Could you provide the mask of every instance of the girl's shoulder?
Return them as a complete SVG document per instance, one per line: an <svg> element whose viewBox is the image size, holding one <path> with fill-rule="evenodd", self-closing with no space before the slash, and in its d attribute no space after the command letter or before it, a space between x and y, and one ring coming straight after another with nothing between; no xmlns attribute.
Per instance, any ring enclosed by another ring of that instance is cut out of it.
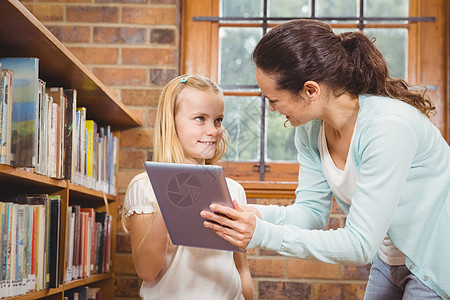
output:
<svg viewBox="0 0 450 300"><path fill-rule="evenodd" d="M230 178L226 177L226 180L228 187L230 191L233 190L244 190L244 189L241 184L234 180Z"/></svg>

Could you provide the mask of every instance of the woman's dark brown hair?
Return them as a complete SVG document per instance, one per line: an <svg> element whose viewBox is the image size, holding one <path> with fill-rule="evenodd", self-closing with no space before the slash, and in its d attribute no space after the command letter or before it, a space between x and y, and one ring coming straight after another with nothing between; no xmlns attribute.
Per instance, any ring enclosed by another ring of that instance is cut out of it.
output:
<svg viewBox="0 0 450 300"><path fill-rule="evenodd" d="M260 40L253 53L253 59L257 67L275 79L279 89L297 93L302 89L306 81L311 80L328 85L337 96L347 92L356 95L368 94L385 96L401 100L415 107L429 117L431 112L435 109L431 102L425 95L425 91L421 93L415 90L408 90L409 85L402 79L390 77L386 62L381 54L370 39L362 31L348 32L336 35L329 25L315 20L295 20L280 25L272 29Z"/></svg>

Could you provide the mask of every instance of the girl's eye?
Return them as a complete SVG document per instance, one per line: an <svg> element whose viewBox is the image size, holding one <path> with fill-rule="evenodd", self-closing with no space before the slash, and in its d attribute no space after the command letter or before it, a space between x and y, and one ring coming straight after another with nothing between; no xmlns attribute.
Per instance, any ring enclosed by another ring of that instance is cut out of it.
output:
<svg viewBox="0 0 450 300"><path fill-rule="evenodd" d="M218 118L215 120L216 124L220 125L221 123L222 125L223 119L224 118Z"/></svg>
<svg viewBox="0 0 450 300"><path fill-rule="evenodd" d="M274 100L269 100L271 99L268 100L271 105L272 103L272 105L276 103L276 101Z"/></svg>
<svg viewBox="0 0 450 300"><path fill-rule="evenodd" d="M195 120L198 121L202 122L206 119L204 117L198 116L200 117L196 117Z"/></svg>

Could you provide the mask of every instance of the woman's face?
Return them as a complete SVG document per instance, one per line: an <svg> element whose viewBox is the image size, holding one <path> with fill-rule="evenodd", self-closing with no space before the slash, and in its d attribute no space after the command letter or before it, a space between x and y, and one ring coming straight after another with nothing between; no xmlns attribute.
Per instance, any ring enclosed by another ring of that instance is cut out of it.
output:
<svg viewBox="0 0 450 300"><path fill-rule="evenodd" d="M285 116L292 126L296 127L317 118L317 113L315 105L305 97L302 97L302 92L303 90L296 94L286 90L280 90L277 88L275 80L258 68L256 70L256 80L264 96L268 99L270 111L274 112L275 111Z"/></svg>
<svg viewBox="0 0 450 300"><path fill-rule="evenodd" d="M222 123L224 110L224 102L222 97L210 91L203 91L190 87L185 87L180 94L180 106L178 111L175 116L175 126L177 133L185 154L185 163L204 164L206 159L211 158L214 154L216 148L221 140L223 133Z"/></svg>

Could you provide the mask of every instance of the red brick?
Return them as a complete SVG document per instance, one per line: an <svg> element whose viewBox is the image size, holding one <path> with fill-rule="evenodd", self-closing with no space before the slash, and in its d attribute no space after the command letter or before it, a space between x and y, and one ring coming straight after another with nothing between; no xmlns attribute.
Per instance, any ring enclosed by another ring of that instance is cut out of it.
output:
<svg viewBox="0 0 450 300"><path fill-rule="evenodd" d="M147 8L139 7L124 7L122 13L122 19L123 23L138 24L142 24L151 25L149 24L159 25L163 24L168 25L176 25L176 19L177 11L175 7L145 7Z"/></svg>
<svg viewBox="0 0 450 300"><path fill-rule="evenodd" d="M154 127L156 119L156 115L157 111L156 109L150 109L148 112L147 124L145 125L149 126Z"/></svg>
<svg viewBox="0 0 450 300"><path fill-rule="evenodd" d="M146 89L122 89L122 102L127 105L136 106L148 106L156 108L160 94L162 89L150 89L152 90Z"/></svg>
<svg viewBox="0 0 450 300"><path fill-rule="evenodd" d="M147 65L174 65L176 62L176 55L177 51L175 49L157 48L124 48L122 51L122 64Z"/></svg>
<svg viewBox="0 0 450 300"><path fill-rule="evenodd" d="M356 300L363 299L364 295L365 285L361 284L352 284L330 283L320 283L314 285L313 290L313 295L312 300L341 300L343 299L348 300Z"/></svg>
<svg viewBox="0 0 450 300"><path fill-rule="evenodd" d="M69 51L73 54L84 64L117 64L119 54L119 50L117 48L95 47L68 47Z"/></svg>
<svg viewBox="0 0 450 300"><path fill-rule="evenodd" d="M122 131L121 136L121 147L145 148L151 148L153 143L153 129L148 129L138 127L140 128L135 128Z"/></svg>
<svg viewBox="0 0 450 300"><path fill-rule="evenodd" d="M151 29L150 40L151 43L164 44L174 45L176 41L176 34L175 30L171 29L161 29L157 28L152 30Z"/></svg>
<svg viewBox="0 0 450 300"><path fill-rule="evenodd" d="M132 250L131 244L131 240L130 235L125 233L122 231L120 232L118 232L116 236L116 253L119 253L130 254Z"/></svg>
<svg viewBox="0 0 450 300"><path fill-rule="evenodd" d="M93 22L97 23L102 22L114 23L119 21L119 11L117 7L99 6L67 6L66 11L66 20L69 22Z"/></svg>
<svg viewBox="0 0 450 300"><path fill-rule="evenodd" d="M332 209L332 213L335 214L343 214L343 212L339 205L338 205L336 201L333 196Z"/></svg>
<svg viewBox="0 0 450 300"><path fill-rule="evenodd" d="M118 189L121 190L126 190L129 184L133 177L142 172L144 172L144 168L140 169L121 169L119 170L118 185Z"/></svg>
<svg viewBox="0 0 450 300"><path fill-rule="evenodd" d="M305 300L310 299L311 295L311 285L307 283L289 282L281 282L263 281L259 281L258 286L259 300L263 300L268 299L272 300L279 299L300 299Z"/></svg>
<svg viewBox="0 0 450 300"><path fill-rule="evenodd" d="M115 281L114 286L115 288L114 293L115 297L119 297L123 296L128 297L139 297L140 285L141 287L142 280L140 279L136 276L125 276L115 275Z"/></svg>
<svg viewBox="0 0 450 300"><path fill-rule="evenodd" d="M95 27L93 33L93 38L94 42L99 43L127 44L129 45L144 44L147 31L145 28L125 27Z"/></svg>
<svg viewBox="0 0 450 300"><path fill-rule="evenodd" d="M94 68L93 72L104 84L109 85L121 85L142 86L146 84L146 70L144 69L115 68Z"/></svg>
<svg viewBox="0 0 450 300"><path fill-rule="evenodd" d="M66 43L88 43L90 40L90 31L89 27L83 26L46 26L61 42Z"/></svg>
<svg viewBox="0 0 450 300"><path fill-rule="evenodd" d="M122 168L137 168L135 169L143 168L144 161L146 160L146 155L145 151L141 150L120 150L120 158L119 167Z"/></svg>
<svg viewBox="0 0 450 300"><path fill-rule="evenodd" d="M333 230L343 227L341 224L341 218L331 217L330 217L328 221L328 226L327 224L326 230L331 229L335 229Z"/></svg>
<svg viewBox="0 0 450 300"><path fill-rule="evenodd" d="M285 259L253 259L249 258L248 261L250 270L253 277L284 277L286 268L285 267Z"/></svg>
<svg viewBox="0 0 450 300"><path fill-rule="evenodd" d="M150 82L155 85L159 86L163 86L176 76L178 75L176 71L172 69L151 69L150 72Z"/></svg>
<svg viewBox="0 0 450 300"><path fill-rule="evenodd" d="M340 277L340 265L329 264L321 262L303 260L301 259L288 259L287 265L288 267L288 278L316 278L339 279Z"/></svg>
<svg viewBox="0 0 450 300"><path fill-rule="evenodd" d="M61 5L47 4L49 3L42 4L26 3L25 6L39 21L44 22L48 22L63 21L64 9L65 8Z"/></svg>
<svg viewBox="0 0 450 300"><path fill-rule="evenodd" d="M360 266L354 266L346 265L342 266L342 273L343 279L358 280L368 280L369 275L371 266L371 264L366 264L368 265Z"/></svg>
<svg viewBox="0 0 450 300"><path fill-rule="evenodd" d="M142 123L140 124L145 124L146 117L147 113L147 110L146 109L138 108L129 108L129 110L133 116L134 116Z"/></svg>

